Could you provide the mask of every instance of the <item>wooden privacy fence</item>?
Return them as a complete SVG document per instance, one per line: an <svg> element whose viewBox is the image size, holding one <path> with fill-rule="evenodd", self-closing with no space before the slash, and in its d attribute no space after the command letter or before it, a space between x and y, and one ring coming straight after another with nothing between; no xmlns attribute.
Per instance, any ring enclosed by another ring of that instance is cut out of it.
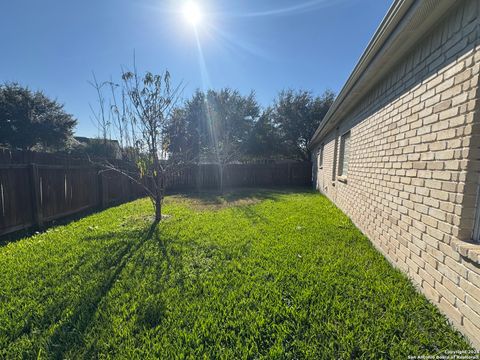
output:
<svg viewBox="0 0 480 360"><path fill-rule="evenodd" d="M311 162L284 162L282 163L260 164L228 164L223 167L223 184L224 188L243 187L296 186L311 186ZM200 164L202 165L191 166L172 173L167 176L166 183L167 190L177 191L181 191L209 189L219 189L221 181L221 167L216 164Z"/></svg>
<svg viewBox="0 0 480 360"><path fill-rule="evenodd" d="M98 167L80 162L76 164L66 163L57 165L45 164L26 164L0 163L0 236L12 232L32 227L41 227L46 223L89 210L100 209L132 200L145 195L143 188L127 177L115 171L99 171ZM256 164L232 164L223 167L223 182L225 187L307 186L311 184L311 165L308 161L294 163ZM207 189L219 189L221 167L215 164L203 164L185 168L170 174L166 180L166 191L187 191Z"/></svg>
<svg viewBox="0 0 480 360"><path fill-rule="evenodd" d="M13 165L0 165L0 235L36 226L41 227L45 223L89 210L105 208L109 206L132 200L143 195L143 190L138 184L117 172L100 172L94 166L72 166L66 167L61 165L19 164Z"/></svg>

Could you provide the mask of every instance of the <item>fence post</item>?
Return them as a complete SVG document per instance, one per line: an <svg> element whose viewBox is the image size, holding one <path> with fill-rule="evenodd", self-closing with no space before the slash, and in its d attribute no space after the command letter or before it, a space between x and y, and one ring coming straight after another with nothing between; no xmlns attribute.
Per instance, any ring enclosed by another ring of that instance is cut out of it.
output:
<svg viewBox="0 0 480 360"><path fill-rule="evenodd" d="M199 164L195 164L195 171L194 171L196 191L200 191L201 187L201 178L200 178L202 173L201 170L201 165Z"/></svg>
<svg viewBox="0 0 480 360"><path fill-rule="evenodd" d="M98 174L98 193L99 205L100 209L105 209L107 206L106 198L107 194L106 187L106 182L103 175L103 172L99 171Z"/></svg>
<svg viewBox="0 0 480 360"><path fill-rule="evenodd" d="M43 219L42 196L41 192L43 191L41 181L38 170L38 165L31 163L30 166L30 175L32 187L31 198L34 222L39 228L43 228Z"/></svg>
<svg viewBox="0 0 480 360"><path fill-rule="evenodd" d="M288 183L288 186L292 186L292 178L291 165L289 161L287 164L288 180L287 179Z"/></svg>

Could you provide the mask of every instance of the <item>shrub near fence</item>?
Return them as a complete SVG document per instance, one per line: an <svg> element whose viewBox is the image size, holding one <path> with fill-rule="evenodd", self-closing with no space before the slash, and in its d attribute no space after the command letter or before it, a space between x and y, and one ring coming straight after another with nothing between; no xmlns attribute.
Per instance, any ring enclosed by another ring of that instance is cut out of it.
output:
<svg viewBox="0 0 480 360"><path fill-rule="evenodd" d="M85 159L76 159L65 156L28 152L20 152L0 151L0 236L12 232L33 227L42 227L45 223L90 210L100 209L132 200L145 195L143 188L127 177L115 171L102 171ZM311 164L307 162L286 162L270 164L234 164L226 165L223 171L224 187L311 186ZM215 164L203 164L183 168L170 174L166 180L166 191L191 191L207 189L218 189L220 185L220 167Z"/></svg>

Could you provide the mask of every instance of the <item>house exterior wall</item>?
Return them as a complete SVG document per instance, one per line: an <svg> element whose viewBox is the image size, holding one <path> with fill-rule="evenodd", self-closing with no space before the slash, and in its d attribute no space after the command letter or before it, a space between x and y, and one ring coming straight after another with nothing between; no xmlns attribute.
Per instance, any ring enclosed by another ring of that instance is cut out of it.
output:
<svg viewBox="0 0 480 360"><path fill-rule="evenodd" d="M323 167L314 169L316 187L338 205L371 240L390 262L405 272L422 292L445 313L455 326L470 338L475 347L480 347L480 245L468 246L473 230L479 172L480 118L478 82L480 61L479 30L479 2L475 0L462 1L401 59L387 76L382 79L338 125L319 140L317 150L323 145ZM350 130L350 157L346 179L338 178L340 136Z"/></svg>

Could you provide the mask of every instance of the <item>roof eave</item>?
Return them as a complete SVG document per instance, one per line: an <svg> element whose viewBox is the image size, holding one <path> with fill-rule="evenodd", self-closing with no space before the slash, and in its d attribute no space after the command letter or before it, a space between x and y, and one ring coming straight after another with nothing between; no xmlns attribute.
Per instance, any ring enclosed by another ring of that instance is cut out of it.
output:
<svg viewBox="0 0 480 360"><path fill-rule="evenodd" d="M447 10L453 6L456 2L452 0L396 0L392 5L363 53L354 69L331 107L317 129L308 145L309 150L314 148L322 138L328 125L335 124L340 120L339 114L344 114L357 103L367 90L371 89L387 71L397 63L391 59L400 59L429 29L436 22L444 15ZM347 105L343 105L347 99L349 100Z"/></svg>

